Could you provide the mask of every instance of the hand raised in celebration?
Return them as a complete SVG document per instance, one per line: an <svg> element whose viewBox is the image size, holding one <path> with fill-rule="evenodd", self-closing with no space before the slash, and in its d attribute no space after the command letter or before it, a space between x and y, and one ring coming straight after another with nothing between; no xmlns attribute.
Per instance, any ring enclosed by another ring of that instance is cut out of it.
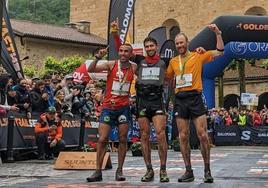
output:
<svg viewBox="0 0 268 188"><path fill-rule="evenodd" d="M97 59L101 59L108 53L107 50L108 52L108 47L104 49L100 49L95 55L95 56Z"/></svg>
<svg viewBox="0 0 268 188"><path fill-rule="evenodd" d="M217 26L216 24L211 24L207 26L208 28L216 34L221 34L221 32Z"/></svg>
<svg viewBox="0 0 268 188"><path fill-rule="evenodd" d="M118 34L119 30L119 20L117 17L116 20L111 23L110 32L113 34Z"/></svg>

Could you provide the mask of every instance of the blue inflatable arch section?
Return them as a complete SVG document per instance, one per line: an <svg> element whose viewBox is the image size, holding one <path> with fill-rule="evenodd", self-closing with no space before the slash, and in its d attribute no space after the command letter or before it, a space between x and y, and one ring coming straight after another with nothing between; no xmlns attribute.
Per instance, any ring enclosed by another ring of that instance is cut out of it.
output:
<svg viewBox="0 0 268 188"><path fill-rule="evenodd" d="M235 58L241 58L245 59L250 58L256 58L260 59L264 58L268 58L268 17L252 16L222 16L215 19L212 23L216 24L222 32L222 35L225 46L225 52L223 56L208 64L204 65L203 70L202 78L203 82L203 91L207 100L207 104L209 108L213 108L215 105L215 77L219 76L228 64ZM190 50L192 50L200 46L204 47L207 50L211 50L216 48L216 38L214 33L207 28L204 28L196 37L192 39L189 46Z"/></svg>

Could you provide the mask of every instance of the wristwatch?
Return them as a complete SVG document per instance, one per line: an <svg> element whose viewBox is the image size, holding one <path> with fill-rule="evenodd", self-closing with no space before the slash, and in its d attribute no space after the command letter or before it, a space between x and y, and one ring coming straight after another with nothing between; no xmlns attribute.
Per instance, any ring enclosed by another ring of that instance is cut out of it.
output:
<svg viewBox="0 0 268 188"><path fill-rule="evenodd" d="M221 35L222 33L222 31L220 31L215 34L217 35Z"/></svg>

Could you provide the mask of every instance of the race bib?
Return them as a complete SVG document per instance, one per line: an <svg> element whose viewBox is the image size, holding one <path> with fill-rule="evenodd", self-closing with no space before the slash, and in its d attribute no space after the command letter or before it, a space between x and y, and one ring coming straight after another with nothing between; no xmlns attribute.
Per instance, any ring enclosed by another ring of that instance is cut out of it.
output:
<svg viewBox="0 0 268 188"><path fill-rule="evenodd" d="M126 82L125 83L121 83L117 81L113 81L112 89L111 94L119 96L125 96L129 95L130 83Z"/></svg>
<svg viewBox="0 0 268 188"><path fill-rule="evenodd" d="M143 68L142 71L142 80L159 80L160 74L160 68L158 67L153 67L149 68L150 67L146 68Z"/></svg>
<svg viewBox="0 0 268 188"><path fill-rule="evenodd" d="M180 88L192 86L192 74L185 74L182 76L180 75L176 76L176 88Z"/></svg>

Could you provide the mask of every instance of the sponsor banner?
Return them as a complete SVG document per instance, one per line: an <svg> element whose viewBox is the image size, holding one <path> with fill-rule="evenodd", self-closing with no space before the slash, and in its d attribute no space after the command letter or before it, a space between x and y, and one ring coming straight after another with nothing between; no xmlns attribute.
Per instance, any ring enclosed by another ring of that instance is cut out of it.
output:
<svg viewBox="0 0 268 188"><path fill-rule="evenodd" d="M216 146L217 145L242 145L240 144L247 145L267 145L268 143L268 127L266 126L252 127L254 126L243 126L245 127L237 126L230 126L218 125L220 126L215 126L215 130L214 137Z"/></svg>
<svg viewBox="0 0 268 188"><path fill-rule="evenodd" d="M160 27L153 29L148 35L148 36L153 38L156 39L157 42L159 47L157 52L160 53L160 49L167 39L166 32L166 27Z"/></svg>
<svg viewBox="0 0 268 188"><path fill-rule="evenodd" d="M128 31L132 16L135 4L135 0L123 0L125 1L119 0L111 0L110 3L109 15L108 24L108 32L109 52L109 58L107 59L112 60L117 59L117 55L118 53L115 46L114 39L112 35L110 35L110 23L114 21L118 18L119 22L119 35L121 43L122 44L125 42Z"/></svg>
<svg viewBox="0 0 268 188"><path fill-rule="evenodd" d="M172 40L166 40L161 47L160 52L160 54L161 58L165 58L170 59L178 55L177 50L175 44L176 43Z"/></svg>
<svg viewBox="0 0 268 188"><path fill-rule="evenodd" d="M5 6L3 6L3 16L1 17L2 23L2 27L1 29L2 33L1 52L1 62L3 66L7 71L9 73L15 78L23 78L23 72L21 64L19 58L19 56L15 42L14 37L9 17Z"/></svg>
<svg viewBox="0 0 268 188"><path fill-rule="evenodd" d="M38 116L33 115L33 119L28 119L16 114L14 130L13 145L13 149L28 149L36 147L36 143L34 129L35 124L38 120ZM67 147L70 146L78 146L79 143L81 119L77 117L70 119L72 118L63 117L62 121L63 133L63 139L65 142ZM84 143L86 143L89 141L97 141L98 135L98 129L99 123L94 121L89 120L85 122L85 126ZM0 150L6 149L7 140L7 136L8 120L7 118L0 118Z"/></svg>
<svg viewBox="0 0 268 188"><path fill-rule="evenodd" d="M218 125L220 126L215 126L215 135L214 133L215 140L215 144L218 145L235 145L240 144L240 134L238 126L230 126Z"/></svg>

